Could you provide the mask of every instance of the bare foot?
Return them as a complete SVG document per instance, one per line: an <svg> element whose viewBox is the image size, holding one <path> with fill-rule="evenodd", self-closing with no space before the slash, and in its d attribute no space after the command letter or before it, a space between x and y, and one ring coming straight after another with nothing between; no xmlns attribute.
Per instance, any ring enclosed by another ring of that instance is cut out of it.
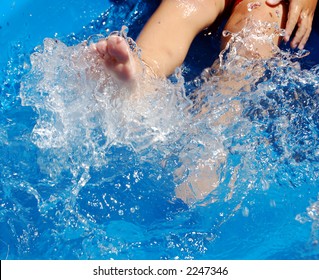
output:
<svg viewBox="0 0 319 280"><path fill-rule="evenodd" d="M114 77L121 82L134 82L138 73L139 69L139 64L133 54L127 42L123 37L112 35L106 39L98 42L94 47L104 61L105 65Z"/></svg>

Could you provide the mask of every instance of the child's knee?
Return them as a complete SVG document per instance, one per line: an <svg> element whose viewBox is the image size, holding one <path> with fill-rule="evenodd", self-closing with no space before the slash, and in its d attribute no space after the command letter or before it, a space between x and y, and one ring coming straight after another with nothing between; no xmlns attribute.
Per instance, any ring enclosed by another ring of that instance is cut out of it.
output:
<svg viewBox="0 0 319 280"><path fill-rule="evenodd" d="M271 23L271 27L265 31L264 35L268 36L273 38L272 43L278 45L281 39L279 35L277 36L271 36L276 32L276 28L285 28L285 26L287 15L287 5L284 3L278 5L274 7L269 6L264 2L251 2L251 0L244 0L234 7L232 14L226 24L225 29L233 33L237 33L241 31L246 26L249 19L256 22ZM257 41L253 43L255 44L261 57L269 57L271 54L271 42L267 46L267 43L259 41ZM222 48L225 48L229 38L222 38ZM252 28L258 28L257 26L255 27L249 27ZM252 33L255 31L251 29Z"/></svg>

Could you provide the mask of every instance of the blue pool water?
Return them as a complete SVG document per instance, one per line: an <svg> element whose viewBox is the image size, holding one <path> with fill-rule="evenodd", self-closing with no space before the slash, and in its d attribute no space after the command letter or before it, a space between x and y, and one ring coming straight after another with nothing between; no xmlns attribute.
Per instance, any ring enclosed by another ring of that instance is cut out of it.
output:
<svg viewBox="0 0 319 280"><path fill-rule="evenodd" d="M319 259L319 119L319 87L318 20L314 25L314 31L307 47L311 54L301 59L287 50L270 60L257 63L239 60L231 51L224 53L220 70L215 70L210 78L198 77L202 69L211 65L218 56L218 36L208 36L205 32L197 38L181 71L167 81L153 81L157 89L156 95L144 96L139 100L129 100L127 92L120 91L104 73L97 72L97 80L85 75L96 60L83 42L95 40L90 35L101 34L105 36L125 25L129 27L129 36L135 38L149 15L156 7L158 1L74 1L11 1L7 0L0 9L1 54L0 135L0 259ZM202 196L190 197L179 195L177 189L193 177L201 178L203 167L217 172L208 172L207 186L214 183L214 188ZM245 85L234 90L233 82L245 80Z"/></svg>

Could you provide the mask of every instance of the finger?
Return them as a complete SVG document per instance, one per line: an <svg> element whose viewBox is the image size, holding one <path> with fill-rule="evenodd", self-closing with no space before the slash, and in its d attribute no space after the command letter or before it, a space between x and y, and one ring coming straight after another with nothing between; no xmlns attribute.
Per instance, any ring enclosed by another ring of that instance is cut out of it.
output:
<svg viewBox="0 0 319 280"><path fill-rule="evenodd" d="M306 33L307 33L308 21L306 18L303 18L301 17L298 24L298 28L292 41L291 42L291 46L292 48L296 48L299 45L303 38Z"/></svg>
<svg viewBox="0 0 319 280"><path fill-rule="evenodd" d="M289 8L287 24L286 24L284 40L287 42L289 41L290 37L298 22L301 10L302 9L298 6L296 6L290 5Z"/></svg>
<svg viewBox="0 0 319 280"><path fill-rule="evenodd" d="M300 49L304 49L305 46L309 38L311 33L311 29L313 28L309 27L307 30L306 34L303 36L303 38L298 47Z"/></svg>
<svg viewBox="0 0 319 280"><path fill-rule="evenodd" d="M295 46L296 47L298 46L299 49L303 49L306 43L309 38L311 32L312 26L312 18L307 17L307 18L304 19L302 23L303 27L298 28L295 38L293 39L291 44ZM300 32L299 30L300 28Z"/></svg>

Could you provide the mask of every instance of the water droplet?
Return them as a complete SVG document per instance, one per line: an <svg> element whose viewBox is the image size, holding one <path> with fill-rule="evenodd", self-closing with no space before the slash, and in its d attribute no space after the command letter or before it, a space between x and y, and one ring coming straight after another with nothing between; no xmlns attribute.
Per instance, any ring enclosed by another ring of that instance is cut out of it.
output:
<svg viewBox="0 0 319 280"><path fill-rule="evenodd" d="M244 217L248 217L249 215L249 209L246 207L245 206L242 210L242 214Z"/></svg>
<svg viewBox="0 0 319 280"><path fill-rule="evenodd" d="M222 33L222 36L225 37L231 36L232 34L230 31L226 30L225 29Z"/></svg>
<svg viewBox="0 0 319 280"><path fill-rule="evenodd" d="M252 3L248 3L247 6L249 12L253 11L252 10L257 8L261 6L261 3L259 2L250 2Z"/></svg>

